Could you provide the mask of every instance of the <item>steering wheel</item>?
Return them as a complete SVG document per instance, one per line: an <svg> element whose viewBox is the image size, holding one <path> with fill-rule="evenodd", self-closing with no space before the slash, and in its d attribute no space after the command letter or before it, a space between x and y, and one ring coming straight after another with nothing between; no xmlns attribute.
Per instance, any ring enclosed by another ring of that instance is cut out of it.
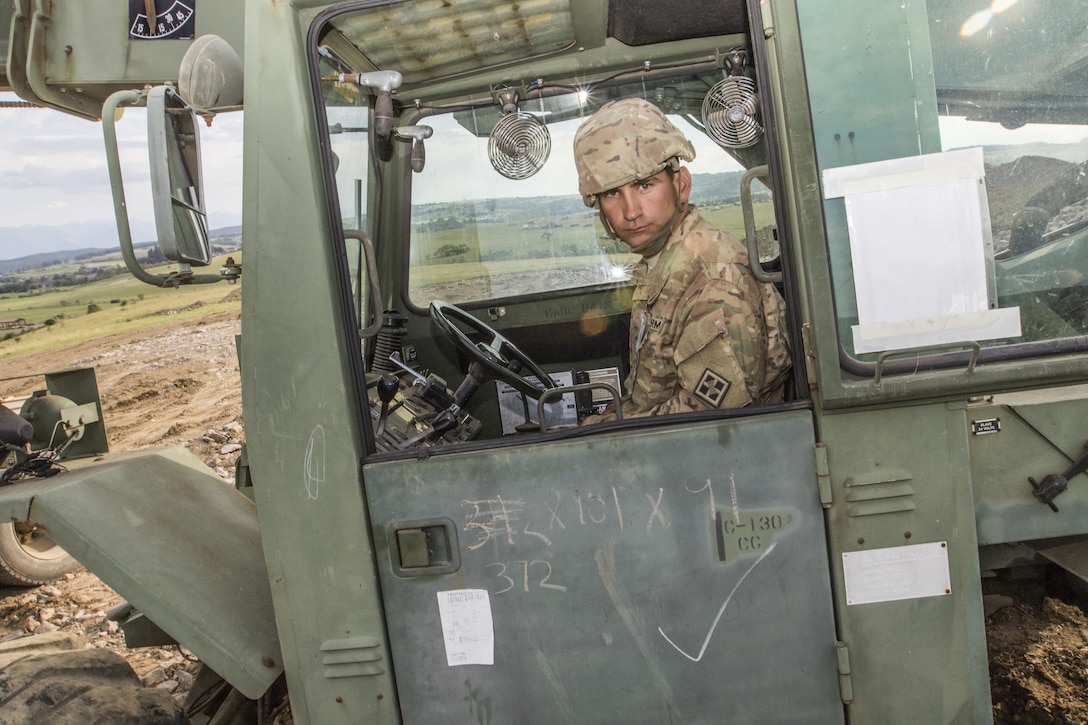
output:
<svg viewBox="0 0 1088 725"><path fill-rule="evenodd" d="M507 383L523 394L535 399L547 390L558 386L534 361L514 344L498 332L474 316L452 304L436 300L430 303L430 316L439 329L461 350L495 377ZM462 324L482 336L481 342L473 342L454 321ZM536 377L537 381L527 378L530 373Z"/></svg>

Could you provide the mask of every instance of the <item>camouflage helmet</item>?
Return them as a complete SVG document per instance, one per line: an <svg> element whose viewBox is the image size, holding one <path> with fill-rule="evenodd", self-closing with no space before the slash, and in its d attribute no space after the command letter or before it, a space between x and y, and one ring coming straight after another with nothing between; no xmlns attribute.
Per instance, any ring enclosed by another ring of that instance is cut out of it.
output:
<svg viewBox="0 0 1088 725"><path fill-rule="evenodd" d="M695 157L695 149L689 140L669 121L658 107L644 99L634 98L609 102L603 106L577 130L574 141L574 155L579 177L579 190L587 207L595 206L599 194L640 179L648 178L660 172L676 158L691 162Z"/></svg>

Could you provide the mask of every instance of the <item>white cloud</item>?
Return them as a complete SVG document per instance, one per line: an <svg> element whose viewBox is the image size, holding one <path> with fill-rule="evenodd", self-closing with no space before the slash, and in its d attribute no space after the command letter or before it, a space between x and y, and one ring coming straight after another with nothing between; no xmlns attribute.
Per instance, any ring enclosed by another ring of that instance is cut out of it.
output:
<svg viewBox="0 0 1088 725"><path fill-rule="evenodd" d="M0 257L20 256L37 251L52 251L53 240L62 237L61 228L68 226L95 229L100 240L95 246L117 246L115 216L101 125L49 109L0 108L0 239L17 237L16 228L38 225L45 229L57 228L58 234L39 234L31 248L14 251L6 247L0 250ZM206 203L211 228L241 223L242 113L219 115L211 127L200 124ZM151 198L145 112L131 107L116 125L127 206L138 241L148 238ZM14 94L0 93L0 100L18 100ZM81 241L90 238L80 233Z"/></svg>

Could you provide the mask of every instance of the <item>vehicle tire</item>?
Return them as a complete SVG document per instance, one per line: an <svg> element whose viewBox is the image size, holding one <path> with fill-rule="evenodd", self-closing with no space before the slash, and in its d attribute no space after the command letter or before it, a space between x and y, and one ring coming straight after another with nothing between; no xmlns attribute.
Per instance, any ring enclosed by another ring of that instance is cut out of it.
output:
<svg viewBox="0 0 1088 725"><path fill-rule="evenodd" d="M37 586L57 579L79 567L78 563L51 539L43 528L32 523L24 522L0 522L0 585L19 586Z"/></svg>
<svg viewBox="0 0 1088 725"><path fill-rule="evenodd" d="M0 725L28 724L71 725L110 724L185 725L187 721L180 706L166 690L144 687L127 662L116 653L106 649L83 648L74 638L52 634L26 637L0 645Z"/></svg>

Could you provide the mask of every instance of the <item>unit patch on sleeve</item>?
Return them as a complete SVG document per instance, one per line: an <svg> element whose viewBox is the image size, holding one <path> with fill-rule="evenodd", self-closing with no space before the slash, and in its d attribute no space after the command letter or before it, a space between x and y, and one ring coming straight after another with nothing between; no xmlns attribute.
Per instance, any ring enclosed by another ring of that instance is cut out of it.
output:
<svg viewBox="0 0 1088 725"><path fill-rule="evenodd" d="M695 396L715 408L719 407L727 394L731 386L731 382L710 369L705 369L694 390Z"/></svg>

